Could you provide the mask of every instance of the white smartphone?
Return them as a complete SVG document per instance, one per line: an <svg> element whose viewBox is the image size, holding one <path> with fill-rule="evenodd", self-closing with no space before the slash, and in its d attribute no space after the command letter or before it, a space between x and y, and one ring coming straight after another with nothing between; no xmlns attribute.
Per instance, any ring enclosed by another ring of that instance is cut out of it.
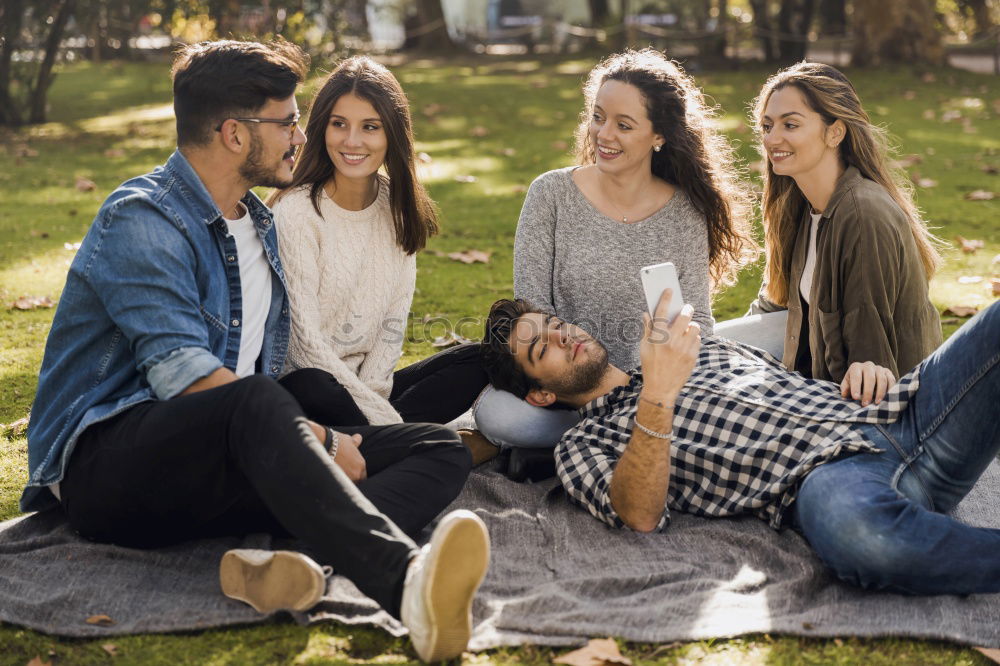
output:
<svg viewBox="0 0 1000 666"><path fill-rule="evenodd" d="M670 288L672 293L667 313L667 320L670 324L683 307L684 303L674 263L667 262L641 268L641 279L649 313L653 317L657 305L664 290Z"/></svg>

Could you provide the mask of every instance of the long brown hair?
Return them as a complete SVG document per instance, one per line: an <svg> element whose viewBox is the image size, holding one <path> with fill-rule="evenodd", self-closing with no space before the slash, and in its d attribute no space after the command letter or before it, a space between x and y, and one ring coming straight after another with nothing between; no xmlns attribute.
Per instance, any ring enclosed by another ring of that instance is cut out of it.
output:
<svg viewBox="0 0 1000 666"><path fill-rule="evenodd" d="M801 92L808 106L821 116L827 127L840 119L847 133L839 145L839 155L843 165L856 167L863 176L881 185L905 214L918 249L928 280L940 265L941 259L935 246L936 240L927 227L913 201L911 185L901 170L890 167L887 157L891 150L885 130L872 124L854 88L845 75L835 68L825 64L802 62L778 72L768 79L754 103L753 113L756 127L760 128L767 102L773 93L787 86L793 86ZM765 273L767 298L777 304L786 306L789 292L788 279L795 236L809 203L790 176L777 175L765 149L761 149L766 164L762 203L765 233L766 261Z"/></svg>
<svg viewBox="0 0 1000 666"><path fill-rule="evenodd" d="M592 70L584 86L585 104L576 133L576 153L580 164L596 163L596 148L590 142L589 127L597 94L604 81L615 80L635 86L643 94L647 113L655 132L665 137L662 149L652 154L651 170L653 174L684 191L697 211L706 218L709 247L709 272L714 290L734 283L738 271L756 258L759 248L751 233L752 195L744 179L740 175L732 146L713 125L715 109L707 104L701 91L679 65L652 48L639 51L629 50L608 57Z"/></svg>
<svg viewBox="0 0 1000 666"><path fill-rule="evenodd" d="M327 152L325 137L331 111L340 97L349 93L367 101L373 106L382 121L388 144L385 165L389 178L390 201L396 242L408 254L413 254L424 248L429 237L439 231L434 203L416 177L412 125L408 101L399 83L389 70L366 56L354 56L343 61L331 72L314 98L305 132L307 140L294 167L292 185L269 196L268 204L272 205L291 190L301 186L307 186L314 209L320 215L319 198L324 186L335 174L335 168Z"/></svg>

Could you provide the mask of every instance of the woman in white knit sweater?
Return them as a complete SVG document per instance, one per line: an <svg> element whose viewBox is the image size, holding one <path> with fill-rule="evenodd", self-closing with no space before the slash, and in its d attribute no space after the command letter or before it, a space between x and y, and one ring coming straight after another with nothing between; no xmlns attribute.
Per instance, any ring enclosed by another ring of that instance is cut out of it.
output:
<svg viewBox="0 0 1000 666"><path fill-rule="evenodd" d="M292 186L272 196L270 202L276 217L281 259L286 275L291 307L291 335L285 371L308 368L326 376L303 377L303 381L327 381L340 385L340 400L320 405L302 405L307 412L327 414L330 421L343 425L374 425L420 421L446 423L467 410L487 381L478 358L478 344L456 347L394 372L401 353L415 284L416 254L438 229L433 202L415 177L413 141L408 101L395 77L384 67L364 56L344 60L329 76L314 99L306 129L307 141L295 166ZM388 177L378 173L383 164Z"/></svg>

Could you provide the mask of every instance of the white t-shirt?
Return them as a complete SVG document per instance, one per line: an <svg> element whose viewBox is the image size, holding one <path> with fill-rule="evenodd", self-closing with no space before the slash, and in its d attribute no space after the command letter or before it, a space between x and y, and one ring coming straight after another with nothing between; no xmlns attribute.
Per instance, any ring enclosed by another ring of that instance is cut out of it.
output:
<svg viewBox="0 0 1000 666"><path fill-rule="evenodd" d="M800 281L800 293L803 299L806 303L811 305L809 301L811 288L815 271L816 261L816 243L818 224L821 217L821 213L810 213L811 223L809 242L806 261Z"/></svg>
<svg viewBox="0 0 1000 666"><path fill-rule="evenodd" d="M236 373L240 378L254 374L256 361L261 351L266 321L269 313L271 296L271 269L265 254L263 244L257 233L249 212L241 205L246 214L238 220L226 220L230 234L234 238L237 248L237 260L239 265L242 299L241 341Z"/></svg>

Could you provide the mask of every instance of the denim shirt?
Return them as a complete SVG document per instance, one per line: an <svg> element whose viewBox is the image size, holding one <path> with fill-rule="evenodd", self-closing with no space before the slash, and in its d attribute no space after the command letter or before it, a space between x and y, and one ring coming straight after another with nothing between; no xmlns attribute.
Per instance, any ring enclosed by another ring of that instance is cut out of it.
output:
<svg viewBox="0 0 1000 666"><path fill-rule="evenodd" d="M22 511L41 510L57 503L47 486L61 481L78 436L91 424L110 418L142 402L170 399L222 366L235 371L240 348L242 297L236 244L220 211L200 179L181 152L176 150L165 165L121 185L105 200L73 260L46 345L28 430L29 481L20 500ZM284 275L278 258L277 239L271 212L251 191L241 200L250 213L275 276L257 371L276 378L281 372L288 345L289 317Z"/></svg>

